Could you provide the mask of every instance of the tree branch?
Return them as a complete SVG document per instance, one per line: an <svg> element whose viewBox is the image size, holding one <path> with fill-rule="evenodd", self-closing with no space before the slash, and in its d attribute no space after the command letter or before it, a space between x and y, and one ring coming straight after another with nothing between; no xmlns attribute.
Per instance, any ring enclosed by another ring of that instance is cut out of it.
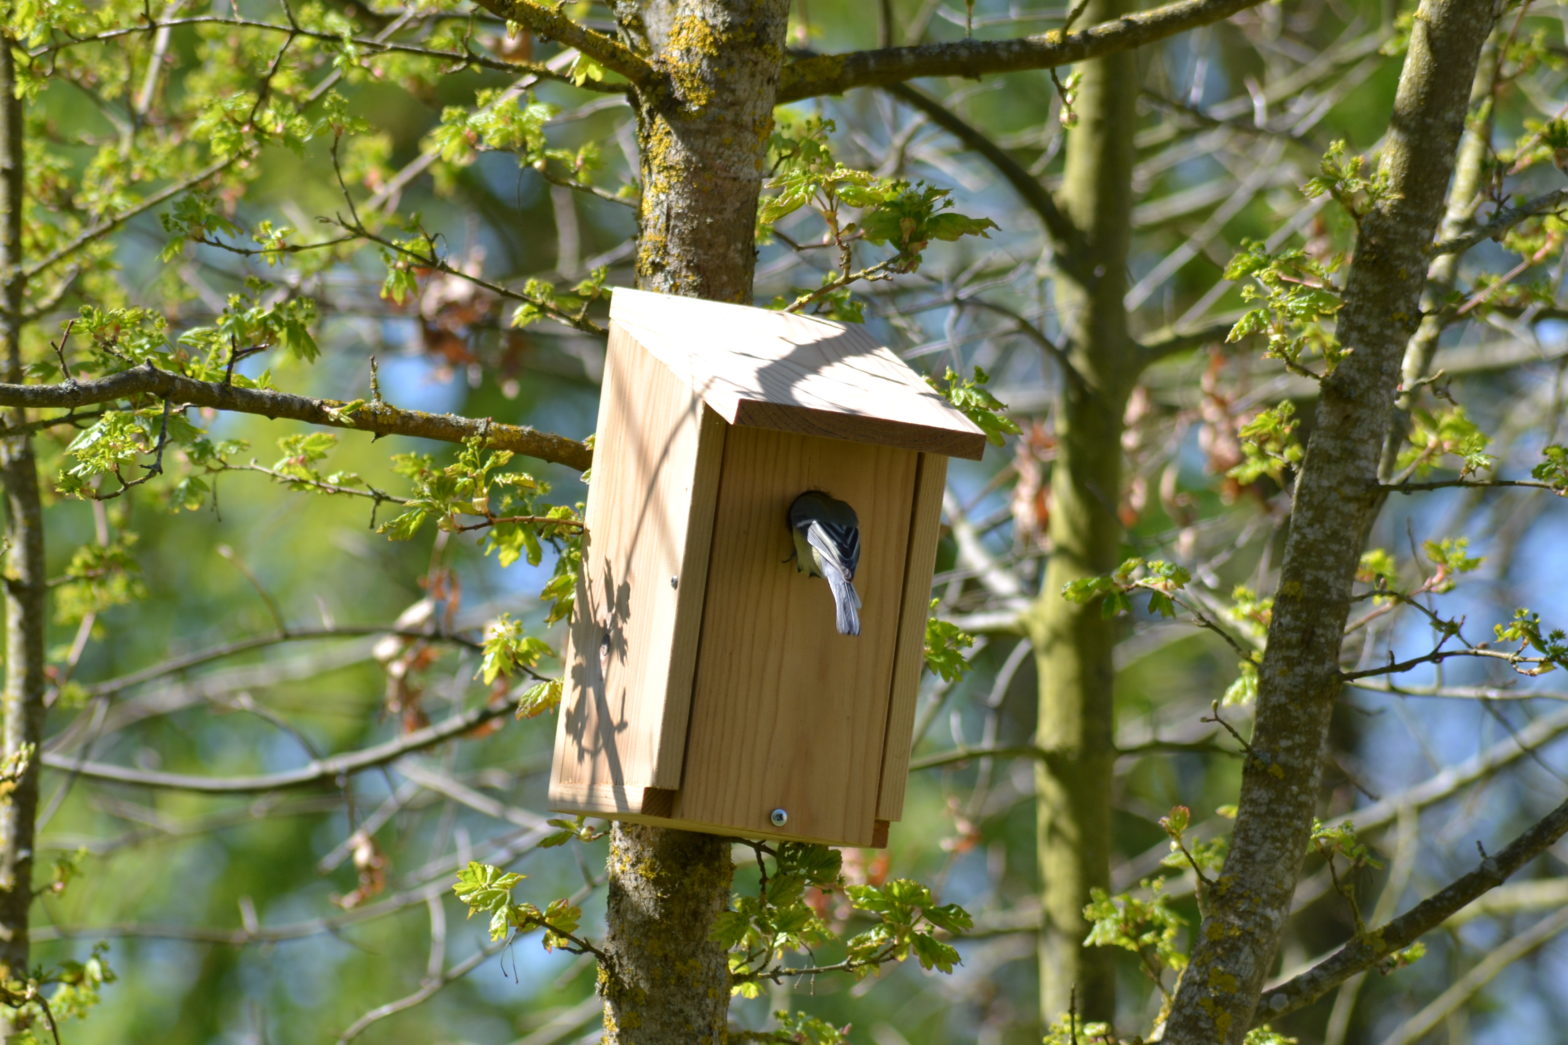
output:
<svg viewBox="0 0 1568 1045"><path fill-rule="evenodd" d="M1423 0L1416 15L1380 167L1390 189L1361 220L1337 326L1340 341L1355 350L1323 381L1313 430L1294 493L1292 513L1259 682L1256 718L1243 776L1231 848L1209 903L1163 1037L1169 1045L1238 1045L1254 1021L1278 1015L1257 1002L1288 919L1319 793L1331 716L1345 681L1337 668L1361 550L1384 497L1376 482L1382 442L1389 426L1404 348L1416 329L1431 243L1441 215L1481 47L1492 26L1493 7L1470 0Z"/></svg>
<svg viewBox="0 0 1568 1045"><path fill-rule="evenodd" d="M888 93L924 114L936 125L949 133L967 148L986 160L1040 219L1055 246L1057 265L1086 280L1089 274L1083 268L1087 253L1082 234L1058 207L1039 179L1015 160L989 135L983 133L936 100L907 84L897 83L886 87Z"/></svg>
<svg viewBox="0 0 1568 1045"><path fill-rule="evenodd" d="M1485 240L1496 238L1509 229L1532 217L1548 213L1553 213L1568 205L1568 189L1558 189L1533 198L1516 207L1502 210L1490 221L1466 233L1435 244L1431 251L1434 256L1463 252Z"/></svg>
<svg viewBox="0 0 1568 1045"><path fill-rule="evenodd" d="M480 5L495 14L566 46L574 48L606 68L623 75L639 88L652 84L656 78L655 69L647 60L614 39L580 25L557 5L548 5L528 0L476 0Z"/></svg>
<svg viewBox="0 0 1568 1045"><path fill-rule="evenodd" d="M539 77L570 83L585 90L604 93L625 93L625 85L590 81L579 83L544 64L490 55L466 47L462 50L445 50L392 41L384 36L362 37L311 29L298 24L283 24L236 16L214 15L199 15L143 22L36 48L27 54L35 60L72 47L116 40L129 36L191 26L212 25L277 33L335 44L348 44L377 54L404 54L452 64L459 68L468 66L511 73L528 72Z"/></svg>
<svg viewBox="0 0 1568 1045"><path fill-rule="evenodd" d="M145 364L94 381L41 385L0 383L0 406L47 409L86 406L146 393L169 402L308 422L319 425L391 435L415 436L453 442L481 436L490 448L508 450L581 470L588 468L592 454L584 443L528 427L452 415L400 409L379 401L348 402L312 398L266 389L240 387L230 384L202 381Z"/></svg>
<svg viewBox="0 0 1568 1045"><path fill-rule="evenodd" d="M447 864L434 880L423 882L400 893L329 916L271 926L249 925L237 928L126 923L91 926L50 925L41 927L34 937L41 941L81 938L95 939L118 938L155 939L234 946L285 942L342 930L347 927L380 919L436 897L445 898L452 893L451 865ZM536 848L541 840L556 829L549 827L538 830L512 833L478 844L470 858L500 865L509 864Z"/></svg>
<svg viewBox="0 0 1568 1045"><path fill-rule="evenodd" d="M1493 857L1482 851L1481 865L1383 926L1362 935L1308 971L1263 994L1257 1007L1255 1019L1260 1022L1275 1020L1312 1003L1356 973L1364 971L1436 927L1466 905L1503 882L1568 832L1568 800L1546 815Z"/></svg>
<svg viewBox="0 0 1568 1045"><path fill-rule="evenodd" d="M339 778L392 762L406 755L440 744L513 712L510 703L497 706L483 706L375 746L350 753L311 761L302 767L277 773L230 777L212 777L159 772L85 760L47 752L42 755L43 766L87 778L142 787L208 794L260 793L335 783Z"/></svg>
<svg viewBox="0 0 1568 1045"><path fill-rule="evenodd" d="M1071 34L1055 32L1008 40L984 41L969 39L954 42L799 57L784 67L776 101L784 103L864 86L887 86L920 77L951 75L974 77L1002 72L1050 68L1107 55L1160 40L1186 30L1215 22L1256 4L1261 0L1180 0L1147 12L1129 15Z"/></svg>
<svg viewBox="0 0 1568 1045"><path fill-rule="evenodd" d="M159 663L144 669L84 687L87 699L113 696L133 687L249 651L283 643L376 636L392 636L417 641L453 644L474 652L482 651L482 644L448 632L431 632L383 626L334 625L326 627L299 627L239 640Z"/></svg>

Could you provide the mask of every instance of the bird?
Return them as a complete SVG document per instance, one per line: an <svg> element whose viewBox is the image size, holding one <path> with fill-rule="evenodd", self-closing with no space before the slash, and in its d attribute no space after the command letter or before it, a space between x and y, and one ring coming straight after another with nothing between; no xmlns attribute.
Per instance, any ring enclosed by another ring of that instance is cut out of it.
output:
<svg viewBox="0 0 1568 1045"><path fill-rule="evenodd" d="M808 490L795 497L788 510L788 522L792 532L796 566L798 571L826 579L834 598L837 630L841 635L856 636L860 633L859 612L862 602L852 583L860 555L859 519L852 507L820 490Z"/></svg>

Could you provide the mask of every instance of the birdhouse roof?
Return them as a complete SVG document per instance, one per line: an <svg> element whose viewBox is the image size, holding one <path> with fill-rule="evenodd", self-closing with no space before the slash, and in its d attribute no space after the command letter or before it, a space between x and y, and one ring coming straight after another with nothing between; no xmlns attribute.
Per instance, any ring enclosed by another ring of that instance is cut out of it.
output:
<svg viewBox="0 0 1568 1045"><path fill-rule="evenodd" d="M859 326L785 312L621 288L614 289L611 306L612 327L620 327L698 393L708 406L731 424L880 444L979 460L987 440L979 428L930 387L921 376Z"/></svg>

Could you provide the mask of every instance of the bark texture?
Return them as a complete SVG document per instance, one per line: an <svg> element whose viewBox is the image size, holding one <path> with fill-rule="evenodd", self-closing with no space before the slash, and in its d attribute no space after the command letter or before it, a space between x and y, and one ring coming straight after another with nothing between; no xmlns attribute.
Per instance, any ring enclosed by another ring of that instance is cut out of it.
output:
<svg viewBox="0 0 1568 1045"><path fill-rule="evenodd" d="M638 118L642 189L637 260L638 286L647 290L749 304L755 261L755 219L780 72L788 7L786 0L649 0L616 5L623 31L645 49L658 76L657 84L639 93Z"/></svg>
<svg viewBox="0 0 1568 1045"><path fill-rule="evenodd" d="M1038 950L1041 1019L1048 1024L1073 1007L1084 1020L1114 1019L1114 968L1109 950L1083 944L1089 927L1082 913L1091 888L1109 888L1112 776L1114 767L1113 662L1118 622L1103 617L1100 606L1068 602L1060 593L1069 581L1110 572L1120 563L1122 530L1118 514L1121 491L1123 414L1136 369L1124 302L1130 236L1133 108L1137 89L1137 63L1129 51L1086 64L1075 108L1080 122L1069 132L1061 208L1084 255L1057 265L1057 303L1070 373L1063 374L1054 412L1057 457L1051 475L1050 556L1043 588L1028 621L1038 669L1037 743L1044 754L1036 769L1037 840L1043 920ZM1097 24L1117 17L1129 7L1127 0L1094 0L1081 16Z"/></svg>
<svg viewBox="0 0 1568 1045"><path fill-rule="evenodd" d="M27 976L35 817L39 783L37 749L43 723L46 593L43 520L37 473L30 436L22 433L0 442L0 478L6 502L5 629L5 681L0 703L0 751L5 771L0 793L0 974L8 978ZM7 382L22 381L21 335L26 281L22 269L22 216L24 173L22 104L17 97L13 41L0 34L0 354ZM25 426L26 416L20 408L5 411L6 427ZM0 1039L11 1040L13 1028L0 1023Z"/></svg>
<svg viewBox="0 0 1568 1045"><path fill-rule="evenodd" d="M788 0L627 0L614 7L624 35L648 60L655 73L639 90L637 102L642 184L637 270L640 289L749 304L755 259L755 219L783 52ZM709 938L715 916L728 906L732 869L728 838L618 823L612 835L608 886L607 968L601 968L607 1042L643 1045L691 1045L726 1041L730 981L725 950Z"/></svg>
<svg viewBox="0 0 1568 1045"><path fill-rule="evenodd" d="M1381 165L1391 190L1363 217L1338 324L1338 339L1351 353L1323 383L1313 431L1299 479L1259 685L1257 718L1244 770L1237 822L1226 865L1212 888L1190 966L1184 975L1162 1040L1187 1045L1240 1042L1253 1022L1266 1022L1270 1013L1254 1011L1290 911L1291 900L1309 837L1332 707L1341 689L1340 649L1358 557L1380 501L1377 476L1381 448L1390 424L1405 345L1418 326L1420 296L1481 46L1494 18L1492 0L1427 0L1417 11Z"/></svg>

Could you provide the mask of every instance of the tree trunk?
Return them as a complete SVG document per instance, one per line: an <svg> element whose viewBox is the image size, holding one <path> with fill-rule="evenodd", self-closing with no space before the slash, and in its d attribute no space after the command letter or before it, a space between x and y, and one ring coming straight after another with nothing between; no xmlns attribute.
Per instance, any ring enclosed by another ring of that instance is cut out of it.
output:
<svg viewBox="0 0 1568 1045"><path fill-rule="evenodd" d="M0 442L0 477L6 500L5 645L5 683L0 705L0 757L4 775L0 797L0 975L7 979L27 977L35 821L39 783L37 750L44 716L46 588L42 507L30 435L19 433ZM21 346L26 279L22 272L22 239L24 172L22 103L17 96L13 41L0 35L0 355L7 383L23 381ZM25 423L25 412L18 407L4 412L4 425L12 429ZM9 1022L0 1022L0 1040L11 1041L18 1029Z"/></svg>
<svg viewBox="0 0 1568 1045"><path fill-rule="evenodd" d="M1426 0L1417 12L1381 166L1391 186L1362 220L1338 324L1338 339L1349 354L1322 384L1312 437L1300 473L1259 684L1257 717L1245 765L1236 827L1222 875L1211 888L1194 955L1184 975L1163 1039L1169 1045L1206 1045L1241 1041L1255 1019L1254 1008L1287 921L1316 803L1330 716L1340 689L1340 647L1361 548L1381 500L1377 479L1380 451L1391 420L1404 346L1417 327L1430 244L1440 216L1480 49L1492 25L1493 0Z"/></svg>
<svg viewBox="0 0 1568 1045"><path fill-rule="evenodd" d="M1060 595L1068 581L1111 572L1120 562L1121 440L1125 405L1136 367L1123 303L1130 236L1132 145L1137 76L1135 57L1126 52L1086 63L1075 109L1079 123L1068 132L1066 174L1059 201L1087 256L1056 265L1056 300L1069 372L1062 374L1054 411L1057 457L1052 471L1049 527L1050 555L1043 588L1027 621L1038 667L1037 742L1044 753L1036 772L1037 840L1043 919L1038 951L1041 1019L1047 1025L1072 1008L1084 1020L1114 1019L1114 968L1109 951L1083 945L1089 927L1082 913L1092 887L1109 888L1114 740L1112 656L1118 623L1102 616L1100 606L1071 603ZM1125 0L1094 0L1080 16L1085 25L1110 20L1129 8Z"/></svg>
<svg viewBox="0 0 1568 1045"><path fill-rule="evenodd" d="M637 101L642 186L637 263L638 284L642 289L749 304L755 257L755 218L781 65L788 4L785 0L648 0L615 7L624 35L655 65L657 85L643 89ZM692 1045L726 1040L730 983L725 950L709 938L714 918L728 906L732 869L727 838L618 823L611 839L606 949L610 962L601 973L607 1042L646 1045Z"/></svg>

